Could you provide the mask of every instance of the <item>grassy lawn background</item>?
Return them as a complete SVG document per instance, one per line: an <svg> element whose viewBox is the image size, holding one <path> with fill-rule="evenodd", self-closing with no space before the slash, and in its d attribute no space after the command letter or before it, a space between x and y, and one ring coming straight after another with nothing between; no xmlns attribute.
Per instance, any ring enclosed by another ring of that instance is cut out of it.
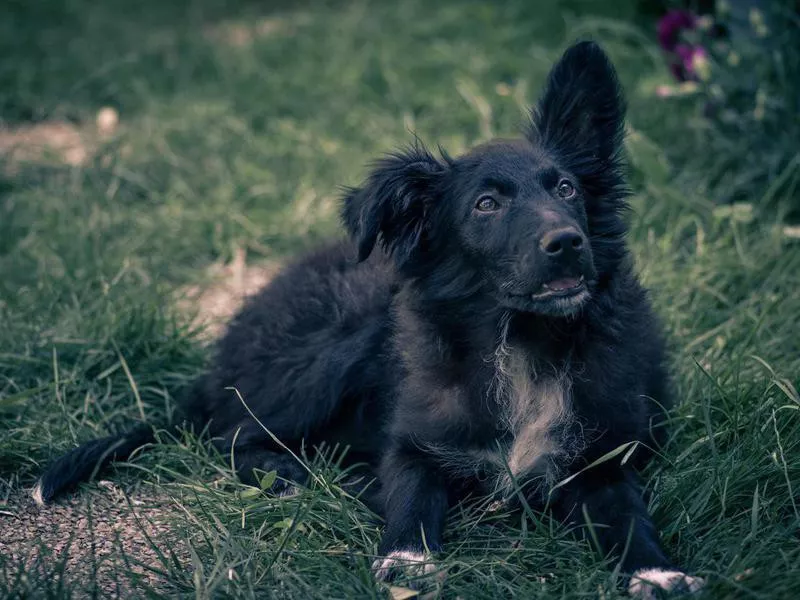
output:
<svg viewBox="0 0 800 600"><path fill-rule="evenodd" d="M635 2L547 1L535 2L277 2L97 2L13 2L0 22L0 116L9 125L58 118L90 131L98 108L112 105L121 115L116 133L95 143L88 163L73 167L50 160L1 164L0 177L0 500L16 498L54 456L142 414L157 424L209 354L201 337L176 302L181 286L204 281L207 266L245 250L249 262L283 260L322 238L341 234L336 218L338 186L358 183L369 160L418 136L455 154L490 135L515 135L550 66L568 41L587 34L604 43L618 67L630 101L628 140L635 188L630 239L643 278L672 336L680 402L667 455L646 473L656 519L675 561L712 580L707 597L792 598L800 596L800 498L800 399L797 392L800 363L800 241L785 236L779 210L758 212L761 195L752 198L753 213L715 210L715 197L699 181L678 187L670 158L695 131L685 105L655 98L652 89L668 77L654 42L654 22L637 16ZM226 461L188 437L179 444L163 444L111 476L131 489L149 480L171 499L173 524L188 546L188 561L176 562L167 555L151 568L164 574L158 587L129 592L152 596L327 598L386 597L369 572L380 529L361 505L338 489L335 464L320 464L312 488L291 499L272 499L237 484ZM614 577L599 558L542 515L482 513L479 503L452 509L442 563L450 573L427 591L445 598L492 598L615 597ZM59 555L46 556L40 568L0 555L0 595L65 597L99 593L92 582L71 577ZM13 539L15 504L0 519L0 538ZM79 492L88 498L101 492L94 483ZM770 205L788 207L795 198L786 196Z"/></svg>

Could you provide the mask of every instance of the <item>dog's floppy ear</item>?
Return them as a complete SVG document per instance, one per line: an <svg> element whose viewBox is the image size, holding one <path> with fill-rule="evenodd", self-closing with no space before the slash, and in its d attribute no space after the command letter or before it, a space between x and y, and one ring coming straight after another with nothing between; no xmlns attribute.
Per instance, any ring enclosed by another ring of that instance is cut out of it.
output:
<svg viewBox="0 0 800 600"><path fill-rule="evenodd" d="M382 243L387 252L392 253L400 266L409 260L419 245L423 235L426 218L437 194L436 187L446 167L422 147L416 146L388 156L376 162L370 175L364 185L347 191L344 198L342 213L343 222L351 237L356 241L359 262L369 257L380 235Z"/></svg>
<svg viewBox="0 0 800 600"><path fill-rule="evenodd" d="M591 170L616 167L622 147L624 127L625 103L615 70L605 52L594 42L584 41L569 47L551 71L542 97L533 112L531 126L527 134L531 140L542 145L567 162L577 175L591 175Z"/></svg>

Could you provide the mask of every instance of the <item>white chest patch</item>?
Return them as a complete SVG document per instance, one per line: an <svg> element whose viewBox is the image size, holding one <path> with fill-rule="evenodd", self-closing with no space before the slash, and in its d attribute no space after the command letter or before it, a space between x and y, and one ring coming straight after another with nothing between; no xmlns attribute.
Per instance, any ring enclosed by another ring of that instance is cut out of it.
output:
<svg viewBox="0 0 800 600"><path fill-rule="evenodd" d="M524 351L501 345L497 352L495 362L495 376L486 400L498 415L498 435L493 446L467 449L443 445L426 445L442 467L451 472L466 477L474 476L486 482L486 493L497 493L506 498L513 496L517 486L524 486L527 491L535 489L544 494L563 477L564 469L581 450L581 444L570 427L574 420L571 401L571 382L567 376L552 369L546 374L537 374L534 363Z"/></svg>
<svg viewBox="0 0 800 600"><path fill-rule="evenodd" d="M510 435L511 441L499 448L503 456L497 457L505 462L503 472L496 483L507 492L513 489L514 481L535 479L539 485L548 488L558 481L562 467L574 457L576 449L576 440L570 438L568 431L573 418L571 399L571 382L565 374L555 372L537 374L535 365L523 351L513 348L505 348L501 346L498 350L496 365L496 378L492 387L495 402L501 407L501 418Z"/></svg>

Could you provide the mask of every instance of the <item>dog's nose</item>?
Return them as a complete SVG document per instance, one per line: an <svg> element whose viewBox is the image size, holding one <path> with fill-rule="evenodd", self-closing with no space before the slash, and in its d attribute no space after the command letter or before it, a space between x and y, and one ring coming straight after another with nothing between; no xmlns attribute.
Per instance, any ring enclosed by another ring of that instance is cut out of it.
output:
<svg viewBox="0 0 800 600"><path fill-rule="evenodd" d="M551 231L544 235L540 242L540 247L545 254L551 257L558 257L564 255L577 255L581 253L584 245L584 239L581 233L572 227Z"/></svg>

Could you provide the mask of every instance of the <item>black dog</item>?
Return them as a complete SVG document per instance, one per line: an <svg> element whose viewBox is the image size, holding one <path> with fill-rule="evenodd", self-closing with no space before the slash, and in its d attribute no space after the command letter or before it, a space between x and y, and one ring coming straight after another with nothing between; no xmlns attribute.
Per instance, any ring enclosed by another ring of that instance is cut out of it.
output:
<svg viewBox="0 0 800 600"><path fill-rule="evenodd" d="M624 239L625 186L622 159L624 104L614 69L599 46L586 41L570 48L553 70L524 139L485 143L460 158L436 158L418 146L379 161L365 185L346 194L342 217L358 253L349 242L322 249L286 269L234 319L220 344L213 369L195 384L183 408L199 427L207 427L223 451L232 452L241 479L254 482L258 472L276 470L285 482L305 479L304 470L255 420L227 387L234 386L257 418L291 449L324 443L348 445L351 457L376 468L386 526L375 571L384 580L403 568L425 571L426 552L440 550L447 507L468 493L494 494L499 501L524 500L575 526L590 520L603 552L617 554L636 597L651 597L656 588L698 590L703 582L676 569L662 551L631 463L641 467L664 432L657 425L670 401L662 336L645 294L634 275ZM88 443L58 460L36 485L35 496L44 502L114 459L123 459L153 436L150 426L142 426L126 434ZM631 461L614 458L586 468L617 448L640 443Z"/></svg>

